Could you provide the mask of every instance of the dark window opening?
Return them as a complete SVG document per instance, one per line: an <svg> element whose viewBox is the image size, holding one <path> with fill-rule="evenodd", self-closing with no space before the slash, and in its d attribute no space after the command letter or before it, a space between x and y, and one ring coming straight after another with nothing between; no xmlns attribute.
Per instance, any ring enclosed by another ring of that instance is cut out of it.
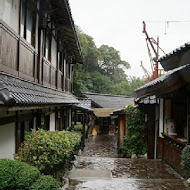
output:
<svg viewBox="0 0 190 190"><path fill-rule="evenodd" d="M16 151L17 153L20 146L24 141L28 132L31 132L33 128L33 119L29 121L23 121L18 123L16 133Z"/></svg>
<svg viewBox="0 0 190 190"><path fill-rule="evenodd" d="M21 37L25 38L29 44L30 42L30 44L35 47L35 31L36 25L35 27L36 19L36 15L35 11L31 10L33 9L31 8L27 5L26 0L22 0L21 9L22 13L21 20L21 26L20 33Z"/></svg>
<svg viewBox="0 0 190 190"><path fill-rule="evenodd" d="M51 61L51 36L47 31L46 33L46 44L45 53L45 57L47 60Z"/></svg>

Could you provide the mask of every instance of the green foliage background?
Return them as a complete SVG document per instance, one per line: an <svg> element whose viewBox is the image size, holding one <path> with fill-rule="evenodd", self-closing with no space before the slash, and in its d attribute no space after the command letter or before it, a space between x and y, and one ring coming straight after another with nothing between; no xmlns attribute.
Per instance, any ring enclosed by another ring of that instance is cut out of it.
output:
<svg viewBox="0 0 190 190"><path fill-rule="evenodd" d="M134 90L141 86L145 84L145 80L140 78L132 77L128 77L125 71L130 68L130 64L120 58L120 52L113 47L106 45L101 45L98 49L96 46L92 37L84 33L80 28L76 26L76 28L80 42L81 42L81 47L84 58L85 63L82 65L76 64L74 70L74 92L77 96L81 92L88 92L103 93L120 95L135 96Z"/></svg>

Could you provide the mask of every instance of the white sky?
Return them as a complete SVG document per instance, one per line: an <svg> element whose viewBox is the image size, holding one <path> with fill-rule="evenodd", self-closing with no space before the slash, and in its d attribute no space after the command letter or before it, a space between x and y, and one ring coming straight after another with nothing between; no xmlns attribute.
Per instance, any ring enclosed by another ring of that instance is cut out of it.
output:
<svg viewBox="0 0 190 190"><path fill-rule="evenodd" d="M93 37L98 48L103 44L105 44L113 47L119 51L122 59L130 63L131 69L126 71L127 75L142 77L145 74L140 66L140 61L142 60L145 67L150 71L150 63L145 41L145 34L142 33L143 26L142 21L146 22L148 34L155 39L159 36L160 40L160 46L167 54L190 40L190 4L190 0L69 0L74 21L85 33ZM165 36L165 21L189 21L189 22L178 22L170 23ZM161 22L147 22L149 21L163 21Z"/></svg>

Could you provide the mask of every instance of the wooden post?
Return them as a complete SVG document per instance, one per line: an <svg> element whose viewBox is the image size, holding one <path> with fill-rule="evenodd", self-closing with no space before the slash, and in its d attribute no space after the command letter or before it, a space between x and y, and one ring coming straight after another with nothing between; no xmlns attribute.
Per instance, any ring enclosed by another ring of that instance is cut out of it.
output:
<svg viewBox="0 0 190 190"><path fill-rule="evenodd" d="M82 148L81 146L82 150L83 150L85 146L85 113L83 113L83 119L82 117L83 125L82 138L82 143L81 141Z"/></svg>
<svg viewBox="0 0 190 190"><path fill-rule="evenodd" d="M74 123L76 126L77 120L77 110L75 110L74 113Z"/></svg>

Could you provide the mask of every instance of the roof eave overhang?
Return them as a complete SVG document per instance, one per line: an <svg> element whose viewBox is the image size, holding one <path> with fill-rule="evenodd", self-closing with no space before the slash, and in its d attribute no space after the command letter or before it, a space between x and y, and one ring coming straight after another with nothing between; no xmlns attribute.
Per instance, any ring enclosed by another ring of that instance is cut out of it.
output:
<svg viewBox="0 0 190 190"><path fill-rule="evenodd" d="M164 80L151 86L145 87L135 91L138 97L140 98L144 98L148 96L154 96L152 95L160 96L165 94L170 93L184 86L185 84L190 83L190 77L189 79L190 70L190 66L188 66L182 69L177 72L174 73L169 76Z"/></svg>
<svg viewBox="0 0 190 190"><path fill-rule="evenodd" d="M190 56L190 43L188 43L190 42L186 43L182 46L181 47L176 49L172 52L162 57L161 57L159 61L162 66L166 72L167 71L168 71L181 66L184 65L189 64L190 62L189 58Z"/></svg>
<svg viewBox="0 0 190 190"><path fill-rule="evenodd" d="M58 32L57 40L59 41L59 46L63 46L63 49L67 50L68 55L72 56L73 61L74 65L76 63L84 64L83 58L83 54L82 54L80 42L78 37L77 34L72 16L70 6L68 0L47 0L45 3L49 5L45 7L45 10L40 10L42 14L47 13L51 14L50 20L47 22L52 22L55 24L55 28L51 29L53 30L57 30ZM61 48L59 48L61 52Z"/></svg>

